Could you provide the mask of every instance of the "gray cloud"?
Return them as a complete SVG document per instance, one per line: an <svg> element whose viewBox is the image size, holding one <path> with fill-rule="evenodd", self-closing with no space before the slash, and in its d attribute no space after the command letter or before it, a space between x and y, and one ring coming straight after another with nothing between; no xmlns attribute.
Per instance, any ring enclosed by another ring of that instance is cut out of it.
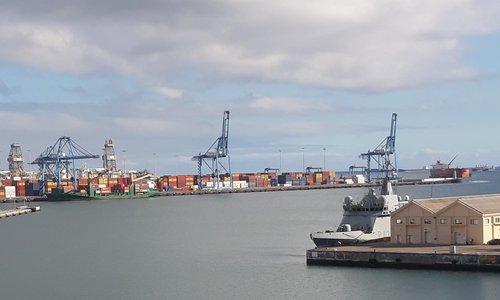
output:
<svg viewBox="0 0 500 300"><path fill-rule="evenodd" d="M349 1L253 1L249 2L188 0L184 1L159 1L12 1L2 4L0 38L3 46L0 52L2 59L57 71L86 72L105 69L133 75L148 80L162 76L170 76L184 64L191 64L230 77L242 77L362 90L386 90L410 87L430 82L469 79L478 75L478 71L465 64L461 58L460 39L465 35L486 33L498 30L500 21L494 14L500 10L500 3L493 1L483 1L480 6L473 0L454 1L446 0L419 3L395 1L365 1L361 3Z"/></svg>

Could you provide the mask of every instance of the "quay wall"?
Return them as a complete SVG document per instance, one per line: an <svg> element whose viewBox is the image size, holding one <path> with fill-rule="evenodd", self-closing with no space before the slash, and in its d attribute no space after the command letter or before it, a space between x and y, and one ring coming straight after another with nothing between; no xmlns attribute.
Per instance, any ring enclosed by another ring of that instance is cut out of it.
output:
<svg viewBox="0 0 500 300"><path fill-rule="evenodd" d="M373 267L407 268L430 269L469 270L483 271L500 271L500 255L496 253L439 253L395 252L367 251L345 251L334 248L332 249L323 249L319 248L306 251L307 265L333 265L350 266Z"/></svg>

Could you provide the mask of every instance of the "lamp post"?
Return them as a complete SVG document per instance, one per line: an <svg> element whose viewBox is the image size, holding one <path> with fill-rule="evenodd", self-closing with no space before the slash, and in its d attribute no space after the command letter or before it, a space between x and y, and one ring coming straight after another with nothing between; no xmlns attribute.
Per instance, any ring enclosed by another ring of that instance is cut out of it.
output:
<svg viewBox="0 0 500 300"><path fill-rule="evenodd" d="M323 171L326 171L326 149L324 146L323 151Z"/></svg>
<svg viewBox="0 0 500 300"><path fill-rule="evenodd" d="M122 150L123 156L124 157L123 161L124 169L123 167L123 171L125 174L126 166L126 154L127 150Z"/></svg>
<svg viewBox="0 0 500 300"><path fill-rule="evenodd" d="M30 169L30 158L31 154L30 156L31 151L32 150L28 149L26 151L28 154L28 163L27 161L28 167L28 174L31 170Z"/></svg>
<svg viewBox="0 0 500 300"><path fill-rule="evenodd" d="M279 155L279 172L281 175L282 171L282 150L280 149L278 149Z"/></svg>
<svg viewBox="0 0 500 300"><path fill-rule="evenodd" d="M301 148L302 152L302 170L305 175L305 157L304 152L305 148L303 147Z"/></svg>
<svg viewBox="0 0 500 300"><path fill-rule="evenodd" d="M153 153L154 167L154 172L153 172L156 177L156 153Z"/></svg>

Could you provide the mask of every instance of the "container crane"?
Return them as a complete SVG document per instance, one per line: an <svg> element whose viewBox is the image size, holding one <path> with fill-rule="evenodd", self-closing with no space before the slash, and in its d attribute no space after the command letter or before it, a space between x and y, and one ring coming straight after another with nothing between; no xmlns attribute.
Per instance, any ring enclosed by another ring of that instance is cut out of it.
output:
<svg viewBox="0 0 500 300"><path fill-rule="evenodd" d="M367 160L367 178L368 182L372 182L371 173L374 170L380 174L380 172L384 172L386 176L392 178L397 177L396 154L395 147L397 114L393 112L391 122L390 135L385 138L375 149L371 151L369 150L365 153L361 153L360 157ZM372 169L371 162L373 158L377 166L377 169Z"/></svg>
<svg viewBox="0 0 500 300"><path fill-rule="evenodd" d="M77 188L77 181L75 160L80 159L99 158L99 155L95 155L86 150L75 142L70 137L64 136L58 139L54 145L49 147L43 152L32 162L29 164L36 164L40 167L41 181L41 193L43 194L47 192L45 189L47 183L49 179L55 179L57 182L57 187L62 189L62 177L65 172L65 179L72 179L74 182L74 187Z"/></svg>
<svg viewBox="0 0 500 300"><path fill-rule="evenodd" d="M229 111L224 111L223 116L222 135L214 141L214 142L205 153L199 153L199 155L192 157L192 161L197 161L198 169L198 186L200 190L203 189L202 178L202 168L204 164L210 169L213 185L215 189L220 189L220 181L221 169L223 170L222 174L229 174L230 178L230 189L233 185L230 164L230 157L228 147L229 125ZM227 161L227 168L223 163L224 157Z"/></svg>

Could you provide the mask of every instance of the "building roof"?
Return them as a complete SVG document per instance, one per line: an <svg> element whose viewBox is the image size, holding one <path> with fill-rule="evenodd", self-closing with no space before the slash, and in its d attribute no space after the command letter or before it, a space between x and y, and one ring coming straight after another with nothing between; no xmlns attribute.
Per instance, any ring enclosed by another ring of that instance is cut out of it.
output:
<svg viewBox="0 0 500 300"><path fill-rule="evenodd" d="M458 200L457 196L452 198L442 198L428 199L424 199L414 200L415 203L425 209L432 213L436 213L441 210L450 205Z"/></svg>
<svg viewBox="0 0 500 300"><path fill-rule="evenodd" d="M483 214L489 214L500 213L500 195L486 195L484 196L479 196L460 198L458 201L467 206Z"/></svg>

